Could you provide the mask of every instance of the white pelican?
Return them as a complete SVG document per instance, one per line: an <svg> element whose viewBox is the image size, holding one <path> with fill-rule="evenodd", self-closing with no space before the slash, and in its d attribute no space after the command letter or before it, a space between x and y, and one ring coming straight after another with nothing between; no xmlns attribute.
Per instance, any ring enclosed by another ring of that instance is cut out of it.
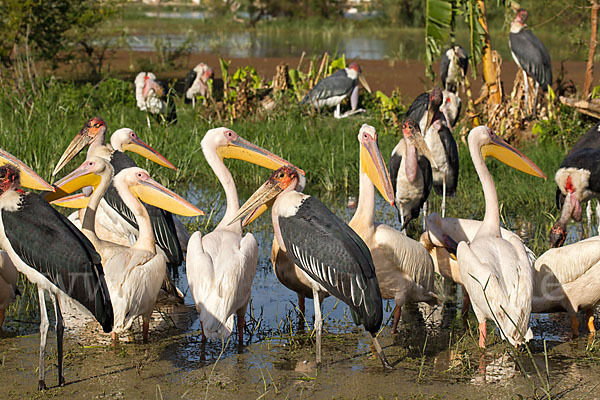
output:
<svg viewBox="0 0 600 400"><path fill-rule="evenodd" d="M208 130L201 143L203 154L222 185L225 192L227 204L226 212L221 221L213 231L203 236L200 232L195 232L189 240L186 266L188 281L202 325L203 336L213 340L228 338L233 328L233 314L237 314L239 343L243 343L244 316L249 299L258 259L258 245L253 235L249 233L242 237L242 226L240 222L228 225L239 208L238 194L231 174L223 162L223 158L235 158L247 161L273 170L289 162L245 140L230 129L222 127Z"/></svg>
<svg viewBox="0 0 600 400"><path fill-rule="evenodd" d="M437 296L433 293L434 275L433 263L429 254L423 245L385 224L374 223L375 203L375 185L386 201L393 204L394 199L391 182L377 144L377 134L374 127L364 124L359 131L358 139L360 144L360 179L358 203L355 214L348 225L360 236L368 247L371 253L382 297L386 299L394 299L396 304L391 332L395 334L400 317L402 305L406 302L417 302L422 301L437 304ZM428 150L421 136L410 138L423 153ZM410 129L410 124L405 123L403 128Z"/></svg>
<svg viewBox="0 0 600 400"><path fill-rule="evenodd" d="M488 127L480 126L472 129L467 139L472 160L482 185L485 201L485 214L483 222L471 243L462 242L457 245L457 257L461 278L470 298L475 313L479 322L479 347L485 347L486 331L486 319L492 319L497 323L504 338L514 345L519 345L533 336L528 326L533 286L533 274L525 248L520 240L513 238L506 240L501 237L497 196L493 180L484 162L484 156L490 155L511 166L532 175L545 178L545 176L533 162L497 136Z"/></svg>
<svg viewBox="0 0 600 400"><path fill-rule="evenodd" d="M381 326L383 316L382 299L370 251L359 235L316 198L294 190L303 176L289 165L276 170L265 184L260 187L240 209L231 224L248 214L243 224L248 223L258 216L263 205L273 203L272 220L275 234L281 247L295 264L306 274L316 293L320 289L328 292L348 305L355 323L364 326L371 336L377 353L385 369L391 368L379 344L376 335ZM321 340L320 329L317 329L317 363L321 362ZM314 312L318 312L317 303Z"/></svg>
<svg viewBox="0 0 600 400"><path fill-rule="evenodd" d="M64 386L63 365L63 336L64 328L62 315L57 297L68 296L78 305L88 310L100 324L105 332L111 332L113 324L113 312L100 257L88 239L63 216L54 209L40 195L20 190L20 184L40 190L52 190L54 189L20 161L7 153L0 151L3 161L10 164L0 167L0 246L6 251L17 270L38 287L41 320L40 325L40 350L38 390L46 390L44 361L47 335L49 324L45 302L44 289L50 293L55 307L58 361L58 384Z"/></svg>
<svg viewBox="0 0 600 400"><path fill-rule="evenodd" d="M113 340L117 342L119 333L130 328L134 319L141 315L143 319L142 331L143 341L147 343L148 337L149 319L153 310L156 299L165 275L167 260L162 253L157 253L150 218L140 199L157 207L162 207L179 214L188 216L203 215L201 211L168 189L151 179L145 170L136 167L124 168L112 179L113 169L110 163L102 158L92 156L73 172L55 184L59 189L63 185L84 187L89 185L97 186L90 198L84 217L82 230L102 256L108 286L113 304L114 318ZM95 215L101 200L111 184L111 180L123 201L133 214L139 227L139 237L131 247L126 247L99 239L95 232ZM61 204L61 200L56 200L55 204Z"/></svg>
<svg viewBox="0 0 600 400"><path fill-rule="evenodd" d="M16 295L20 294L17 285L18 273L7 252L3 251L0 251L0 332L2 332L2 328L5 318L5 311L11 302L15 299Z"/></svg>

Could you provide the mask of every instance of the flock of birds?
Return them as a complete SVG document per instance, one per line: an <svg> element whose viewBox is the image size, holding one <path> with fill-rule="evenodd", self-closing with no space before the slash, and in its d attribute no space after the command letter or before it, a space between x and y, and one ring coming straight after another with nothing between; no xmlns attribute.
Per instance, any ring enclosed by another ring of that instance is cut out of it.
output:
<svg viewBox="0 0 600 400"><path fill-rule="evenodd" d="M466 53L458 46L447 51L442 62L444 90L437 88L416 98L402 127L403 138L394 149L388 168L379 150L376 128L365 124L358 130L359 164L359 196L355 214L347 224L316 198L304 193L306 173L286 160L246 140L227 127L208 129L201 143L202 152L226 193L226 211L213 232L189 234L174 215L195 216L204 212L155 181L125 154L131 150L167 168L176 167L126 127L115 131L106 143L107 124L98 117L88 120L59 159L53 177L87 146L86 161L51 186L17 158L0 149L0 329L6 307L16 294L17 271L37 285L41 310L39 389L46 389L44 360L48 322L44 293L49 292L56 314L59 385L64 383L62 367L64 325L61 308L71 303L95 318L114 341L141 315L143 341L149 340L149 319L161 289L177 293L166 273L168 265L178 266L185 260L188 281L201 322L203 340L224 340L232 334L236 315L238 340L243 341L245 315L258 262L258 244L252 233L243 234L243 228L270 207L274 234L271 257L274 272L281 283L298 294L298 306L303 315L305 298L314 300L317 363L321 363L322 300L330 295L348 304L354 321L368 332L384 368L391 368L377 338L383 319L382 299L395 299L391 332L396 333L403 305L408 302L439 303L434 287L435 273L464 287L463 317L471 305L479 323L479 346L486 347L486 320L494 320L502 337L516 346L533 337L528 325L531 312L567 311L571 317L573 335L579 335L577 312L585 309L589 332L594 332L593 311L600 298L600 238L595 237L562 247L569 219L582 220L581 203L600 197L600 122L577 143L556 172L557 202L562 214L549 236L556 247L536 258L516 234L501 228L496 188L484 160L488 155L530 175L546 178L543 172L528 158L484 126L473 128L468 136L468 148L484 192L485 214L483 221L444 217L446 195L454 195L458 178L458 149L451 132L460 112L460 101L456 93L467 70ZM320 81L303 101L318 106L336 106L336 117L344 116L339 109L340 97L356 97L361 68L352 63L350 67ZM224 162L226 158L243 160L274 171L267 181L240 207L234 179ZM432 187L443 196L442 215L424 212L425 230L417 242L401 231L421 213ZM164 108L152 95L164 90L150 73L141 73L136 79L136 97L147 112ZM375 221L375 191L399 211L400 230ZM195 69L187 87L205 91L212 71L203 64ZM49 203L80 209L66 218ZM515 21L523 26L525 14L520 11ZM21 187L45 191L41 194L23 191ZM351 113L359 111L353 99ZM529 74L524 61L519 64Z"/></svg>

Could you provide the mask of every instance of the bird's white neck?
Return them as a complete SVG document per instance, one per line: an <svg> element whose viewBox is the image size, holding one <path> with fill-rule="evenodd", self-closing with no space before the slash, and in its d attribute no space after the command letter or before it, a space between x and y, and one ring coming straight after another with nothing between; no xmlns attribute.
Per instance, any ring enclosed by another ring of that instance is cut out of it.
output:
<svg viewBox="0 0 600 400"><path fill-rule="evenodd" d="M223 162L216 153L216 150L209 149L205 151L203 148L203 152L208 163L211 167L219 180L225 192L226 198L226 211L221 221L215 229L223 229L232 230L239 233L241 235L242 232L241 221L229 225L229 223L236 215L239 209L239 200L237 190L232 175Z"/></svg>
<svg viewBox="0 0 600 400"><path fill-rule="evenodd" d="M100 176L101 180L99 185L93 192L89 200L88 205L84 213L84 217L82 223L82 232L95 244L101 242L95 231L95 220L98 207L101 200L109 187L113 177L113 172L112 168L107 167Z"/></svg>
<svg viewBox="0 0 600 400"><path fill-rule="evenodd" d="M375 206L375 189L372 182L366 173L362 168L362 161L361 159L360 166L359 195L356 212L350 222L350 225L353 229L360 224L364 224L366 228L373 225ZM360 231L364 231L362 228Z"/></svg>
<svg viewBox="0 0 600 400"><path fill-rule="evenodd" d="M482 155L480 146L471 146L470 144L469 148L473 163L482 185L485 203L485 214L483 222L475 237L488 236L500 237L500 227L498 201L494 181L486 165Z"/></svg>
<svg viewBox="0 0 600 400"><path fill-rule="evenodd" d="M155 239L150 220L147 210L137 197L132 194L131 190L127 187L123 181L115 182L115 186L124 203L133 213L137 222L139 231L138 238L131 248L145 250L150 252L155 255L156 253Z"/></svg>

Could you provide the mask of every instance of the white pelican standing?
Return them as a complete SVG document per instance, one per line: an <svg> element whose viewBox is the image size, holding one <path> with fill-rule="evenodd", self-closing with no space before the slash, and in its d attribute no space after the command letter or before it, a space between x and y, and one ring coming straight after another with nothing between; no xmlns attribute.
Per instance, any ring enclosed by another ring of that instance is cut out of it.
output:
<svg viewBox="0 0 600 400"><path fill-rule="evenodd" d="M528 327L533 287L533 274L525 248L520 240L512 238L506 240L501 237L497 195L492 177L484 162L484 156L492 156L512 167L535 176L546 178L542 171L529 159L497 136L487 126L480 126L472 129L468 137L468 144L472 160L482 185L485 201L485 214L483 222L471 243L462 242L458 244L457 257L461 278L470 298L475 313L479 322L479 346L484 348L487 333L486 320L491 319L497 323L504 338L514 345L520 344L532 337L531 331Z"/></svg>
<svg viewBox="0 0 600 400"><path fill-rule="evenodd" d="M363 325L370 334L377 353L385 369L391 369L376 337L383 319L382 299L370 251L359 235L316 198L294 190L303 177L291 164L277 169L265 183L260 187L240 209L230 224L234 223L249 213L242 224L246 225L266 209L265 205L273 203L272 214L273 228L279 244L297 266L305 273L313 288L315 301L315 315L319 309L317 292L321 290L326 291L347 304L350 308L353 319L357 325ZM321 363L321 327L316 326L317 363ZM320 320L315 316L316 323Z"/></svg>
<svg viewBox="0 0 600 400"><path fill-rule="evenodd" d="M64 325L58 297L65 299L66 295L81 309L92 315L100 324L105 332L111 331L113 324L113 312L100 257L90 242L70 221L55 210L38 194L22 191L21 185L40 190L54 190L52 187L19 160L0 149L1 162L9 164L0 167L0 246L6 251L17 270L22 273L33 283L37 285L40 308L40 350L38 390L46 390L45 377L45 348L49 324L46 308L44 290L49 292L55 307L58 362L58 384L62 386L65 382L63 374L63 341Z"/></svg>
<svg viewBox="0 0 600 400"><path fill-rule="evenodd" d="M226 212L221 221L213 231L203 236L200 232L195 232L189 240L186 266L188 281L202 325L203 336L213 340L228 338L233 330L233 314L237 314L238 341L243 344L243 333L245 314L258 261L258 245L253 235L249 233L242 237L242 222L228 225L239 209L238 194L231 174L223 162L223 158L238 158L271 169L290 164L285 160L243 139L231 129L223 127L212 129L207 132L201 143L203 154L219 180L225 192L227 204Z"/></svg>
<svg viewBox="0 0 600 400"><path fill-rule="evenodd" d="M83 221L82 230L102 256L108 288L112 298L115 321L111 339L116 342L120 332L129 329L134 319L141 315L143 319L142 330L143 341L148 342L149 320L166 271L167 258L161 253L157 253L151 222L147 211L140 199L157 207L162 207L176 213L188 216L203 215L202 211L193 206L176 194L151 179L145 170L136 167L124 168L113 178L113 169L110 163L102 158L92 156L73 172L55 184L59 188L63 185L84 187L90 185L97 187L90 197ZM111 180L126 205L134 215L139 229L139 235L135 243L130 248L99 239L95 232L95 215L101 200L111 184ZM54 204L61 204L61 200L56 200Z"/></svg>
<svg viewBox="0 0 600 400"><path fill-rule="evenodd" d="M348 225L358 234L368 247L371 253L382 298L395 300L396 305L391 333L396 333L402 306L406 302L417 302L421 301L436 304L438 299L433 292L434 276L433 263L429 254L423 245L398 231L384 224L374 223L375 205L375 185L386 201L394 204L394 195L389 175L381 156L377 142L377 134L374 127L364 124L359 131L358 139L360 144L360 179L358 205L355 213ZM422 153L429 152L422 136L414 137L414 143Z"/></svg>

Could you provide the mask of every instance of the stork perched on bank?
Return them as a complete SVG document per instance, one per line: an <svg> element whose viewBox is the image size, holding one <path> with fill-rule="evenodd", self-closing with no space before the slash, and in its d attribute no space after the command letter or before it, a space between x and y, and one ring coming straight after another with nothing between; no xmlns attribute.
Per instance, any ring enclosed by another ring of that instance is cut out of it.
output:
<svg viewBox="0 0 600 400"><path fill-rule="evenodd" d="M193 107L195 107L196 96L208 97L209 93L209 81L214 78L214 70L204 63L200 63L193 68L193 69L189 71L185 78L184 97L186 103L192 103Z"/></svg>
<svg viewBox="0 0 600 400"><path fill-rule="evenodd" d="M502 336L515 346L533 337L528 327L533 287L533 275L531 265L523 243L519 239L511 238L506 240L501 237L497 194L492 177L485 164L484 156L493 156L508 165L532 175L545 178L544 174L532 161L494 134L488 127L480 126L471 130L468 137L469 151L484 193L485 203L485 215L483 221L474 238L470 243L462 242L458 244L456 253L461 279L468 294L479 323L479 346L484 348L487 333L486 320L493 319L500 329Z"/></svg>
<svg viewBox="0 0 600 400"><path fill-rule="evenodd" d="M443 93L439 87L434 87L432 91L427 95L427 105L424 101L425 96L422 93L411 105L407 113L407 117L418 121L422 132L424 132L425 141L433 156L432 174L433 182L433 186L437 194L442 196L442 216L445 216L446 195L454 196L458 183L459 166L458 149L457 145L448 126L449 117L444 114L445 110L441 109L443 102Z"/></svg>
<svg viewBox="0 0 600 400"><path fill-rule="evenodd" d="M377 353L384 367L391 368L376 337L383 319L382 299L372 258L369 249L359 235L317 199L294 190L301 178L298 172L291 166L285 166L275 171L271 176L248 200L239 210L232 223L249 214L243 223L244 225L256 218L264 209L263 205L272 203L272 220L275 233L279 244L292 260L306 275L315 291L320 287L349 306L356 325L363 325L370 334ZM317 329L317 362L321 359L321 337Z"/></svg>
<svg viewBox="0 0 600 400"><path fill-rule="evenodd" d="M40 353L38 390L46 390L44 361L47 335L49 324L46 308L44 290L49 292L55 306L58 361L58 383L62 386L65 382L63 374L63 337L64 327L59 298L69 297L82 310L87 310L100 324L105 332L111 332L113 325L113 310L100 257L88 239L65 217L60 214L39 195L31 192L25 192L20 188L21 184L40 190L53 190L53 187L46 183L22 162L4 151L0 151L0 156L7 165L0 166L0 246L6 251L17 270L22 273L33 283L37 285L40 308Z"/></svg>
<svg viewBox="0 0 600 400"><path fill-rule="evenodd" d="M358 109L358 96L359 86L359 81L370 94L371 90L363 75L361 69L357 63L352 63L346 68L337 71L331 75L319 81L300 102L300 104L308 104L315 108L319 109L324 106L336 106L334 113L334 118L342 118L362 112L367 111L363 109ZM351 106L351 110L341 114L341 102L350 95Z"/></svg>
<svg viewBox="0 0 600 400"><path fill-rule="evenodd" d="M224 127L208 130L201 143L203 154L223 187L226 196L227 208L221 221L213 231L203 235L199 231L194 233L190 239L186 264L188 283L201 321L203 340L207 337L212 340L223 340L228 338L233 330L234 314L237 314L238 342L243 345L243 332L245 324L245 314L258 261L258 244L251 232L242 237L242 222L231 223L239 208L238 194L231 174L223 162L223 158L236 158L271 169L290 164L285 160L245 140L232 130Z"/></svg>
<svg viewBox="0 0 600 400"><path fill-rule="evenodd" d="M145 170L135 167L122 169L114 178L114 186L125 204L133 215L139 228L138 239L130 246L124 246L100 239L95 233L95 217L101 200L111 185L114 171L110 163L102 157L91 156L78 168L55 184L59 188L63 185L71 185L79 188L90 185L96 186L85 212L82 227L82 231L94 245L101 255L107 282L113 304L114 316L113 342L117 342L119 333L130 328L134 319L141 315L143 319L142 331L143 341L148 342L149 321L160 289L165 276L167 260L163 253L157 253L154 235L149 215L140 199L155 206L186 216L195 216L205 214L173 192L152 180ZM54 203L62 205L61 198Z"/></svg>
<svg viewBox="0 0 600 400"><path fill-rule="evenodd" d="M591 174L595 167L592 160L587 167L583 165L584 161L583 158L593 156L597 152L589 150L579 153L584 149L593 149L600 152L600 121L593 126L582 136L577 141L572 147L568 153L556 174L555 178L558 186L556 192L556 207L561 211L561 215L550 231L549 236L551 247L560 247L566 239L566 227L573 213L579 217L579 211L575 214L576 209L575 199L571 198L565 206L566 195L569 191L580 194L587 193L590 198L597 197L591 193L595 190L589 188L598 186L595 182L600 178L597 171L595 174L596 178L592 178ZM587 201L586 213L587 213L588 232L591 232L591 222L592 214L591 201ZM570 175L574 175L575 178L570 178L572 187L568 191L565 186ZM600 225L600 204L597 202L596 211L599 223ZM598 193L599 186L594 192ZM578 201L583 202L582 198ZM582 187L574 187L578 185Z"/></svg>
<svg viewBox="0 0 600 400"><path fill-rule="evenodd" d="M536 112L537 98L538 91L540 87L544 93L548 91L548 86L552 84L552 72L550 54L544 45L527 27L526 21L528 16L528 12L522 8L518 10L515 18L511 24L509 36L509 44L512 56L516 63L523 72L524 83L525 87L525 103L529 108L528 93L528 81L527 77L529 76L535 81L534 108L534 116Z"/></svg>
<svg viewBox="0 0 600 400"><path fill-rule="evenodd" d="M434 159L424 140L417 123L409 118L404 123L402 130L404 138L399 141L392 153L389 165L390 176L394 193L394 200L398 213L399 220L401 224L400 230L404 230L411 220L418 218L421 209L428 198L432 185L432 168L428 157Z"/></svg>
<svg viewBox="0 0 600 400"><path fill-rule="evenodd" d="M172 95L172 92L164 82L156 80L156 76L150 72L139 72L134 81L135 87L135 93L137 105L140 110L153 114L157 117L163 119L168 123L176 122L177 117L176 112L175 100ZM150 121L146 113L148 127L150 127Z"/></svg>
<svg viewBox="0 0 600 400"><path fill-rule="evenodd" d="M459 86L464 85L464 80L468 70L469 61L468 60L468 56L465 50L459 45L454 45L443 53L440 65L440 76L444 90L455 93L458 91Z"/></svg>

